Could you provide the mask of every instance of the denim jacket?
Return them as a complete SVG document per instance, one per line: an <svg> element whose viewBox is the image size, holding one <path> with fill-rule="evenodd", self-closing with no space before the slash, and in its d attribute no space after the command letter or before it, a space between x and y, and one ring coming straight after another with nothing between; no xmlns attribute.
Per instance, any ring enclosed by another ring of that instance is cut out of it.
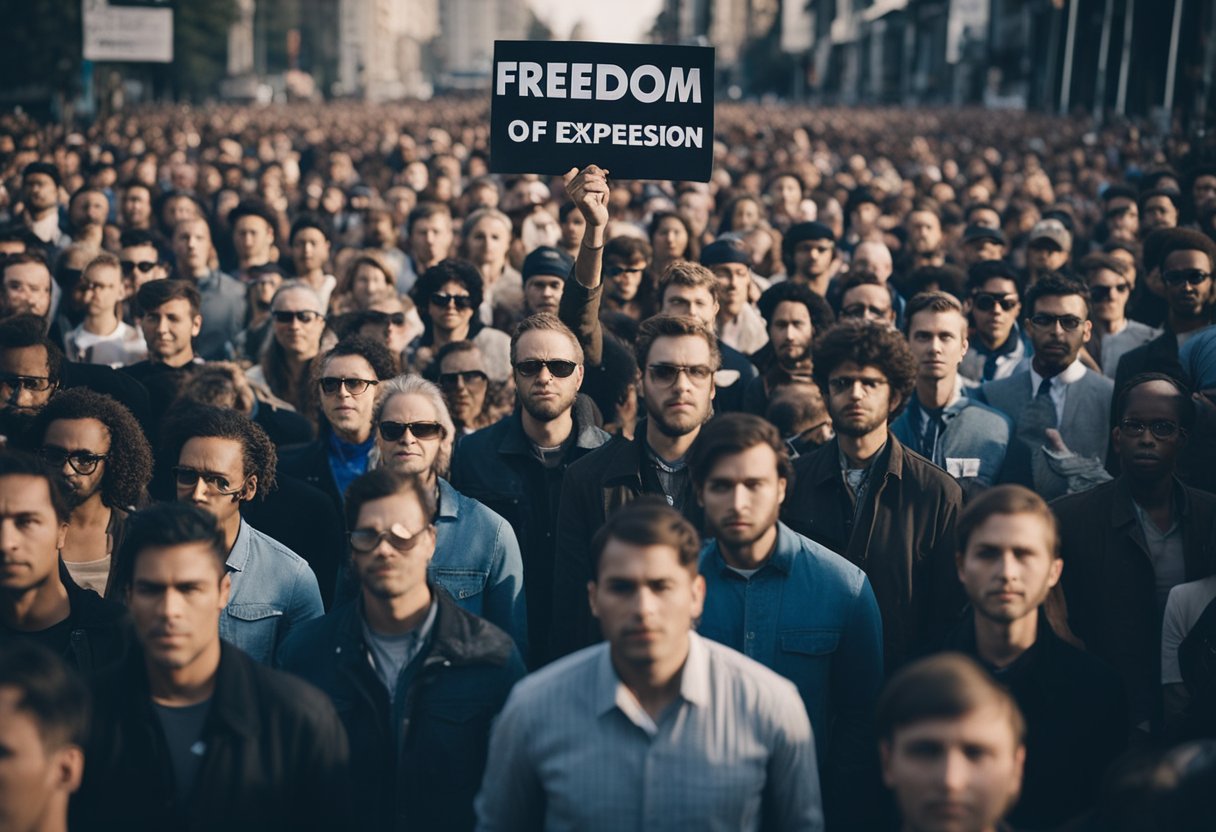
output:
<svg viewBox="0 0 1216 832"><path fill-rule="evenodd" d="M1012 431L1012 422L1004 413L962 394L942 410L944 426L933 449L922 448L923 427L921 423L923 410L914 392L906 409L890 425L892 434L902 443L945 470L959 482L969 497L976 490L990 487L997 482L1005 460Z"/></svg>
<svg viewBox="0 0 1216 832"><path fill-rule="evenodd" d="M242 519L238 534L227 560L227 567L231 580L231 591L228 603L221 615L219 625L221 638L239 648L261 664L270 665L278 646L294 626L322 615L324 611L316 577L305 560L277 541L258 531Z"/></svg>

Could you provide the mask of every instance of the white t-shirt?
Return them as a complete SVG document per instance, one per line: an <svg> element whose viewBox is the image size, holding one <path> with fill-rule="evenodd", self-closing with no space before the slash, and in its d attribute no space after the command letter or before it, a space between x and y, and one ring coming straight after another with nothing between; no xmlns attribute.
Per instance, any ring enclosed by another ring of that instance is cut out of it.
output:
<svg viewBox="0 0 1216 832"><path fill-rule="evenodd" d="M114 331L106 335L99 335L85 330L82 324L70 331L65 338L66 353L69 360L85 363L104 365L119 368L144 360L147 356L147 347L141 332L127 323L120 321Z"/></svg>
<svg viewBox="0 0 1216 832"><path fill-rule="evenodd" d="M1170 590L1165 607L1162 631L1162 684L1183 683L1178 658L1179 647L1207 607L1216 597L1216 575L1194 581L1180 584Z"/></svg>

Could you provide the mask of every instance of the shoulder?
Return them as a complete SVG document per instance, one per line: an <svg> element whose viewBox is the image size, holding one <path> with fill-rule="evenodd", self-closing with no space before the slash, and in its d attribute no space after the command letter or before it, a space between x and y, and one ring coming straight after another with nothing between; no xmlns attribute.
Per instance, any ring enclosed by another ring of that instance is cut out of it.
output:
<svg viewBox="0 0 1216 832"><path fill-rule="evenodd" d="M459 440L456 458L462 458L461 454L479 451L483 452L496 450L499 443L508 426L508 422L513 417L509 415L494 423L464 436Z"/></svg>
<svg viewBox="0 0 1216 832"><path fill-rule="evenodd" d="M279 721L317 725L336 722L337 716L329 697L313 685L287 672L263 666L241 653L240 659L244 665L243 670L259 692L266 714ZM224 658L228 659L230 654L226 653Z"/></svg>
<svg viewBox="0 0 1216 832"><path fill-rule="evenodd" d="M980 388L985 397L1006 397L1021 391L1029 395L1030 390L1028 370L1021 370L1007 377L986 382Z"/></svg>
<svg viewBox="0 0 1216 832"><path fill-rule="evenodd" d="M962 503L962 491L956 480L943 470L918 453L899 443L898 447L903 456L903 479L915 484L922 492L935 493L944 499ZM899 441L893 437L889 440L896 443Z"/></svg>
<svg viewBox="0 0 1216 832"><path fill-rule="evenodd" d="M295 568L308 568L307 562L292 550L277 540L249 525L249 530L251 535L250 544L256 547L259 557L271 557L284 564L289 563Z"/></svg>
<svg viewBox="0 0 1216 832"><path fill-rule="evenodd" d="M1082 513L1097 507L1109 506L1113 502L1114 488L1117 480L1112 480L1089 489L1057 498L1049 503L1062 529L1076 524L1087 525L1092 523L1093 517Z"/></svg>
<svg viewBox="0 0 1216 832"><path fill-rule="evenodd" d="M472 340L480 347L484 350L487 348L498 348L509 347L510 337L507 333L492 327L487 326L482 328Z"/></svg>
<svg viewBox="0 0 1216 832"><path fill-rule="evenodd" d="M964 397L961 401L957 418L964 422L971 423L1007 433L1013 428L1013 421L1003 412L974 398Z"/></svg>
<svg viewBox="0 0 1216 832"><path fill-rule="evenodd" d="M599 665L608 649L607 643L601 642L561 658L527 675L514 686L508 704L509 708L527 711L549 718L553 709L577 708L588 704L596 692Z"/></svg>
<svg viewBox="0 0 1216 832"><path fill-rule="evenodd" d="M800 568L813 572L815 583L827 583L852 596L859 594L866 579L865 571L835 552L812 540L791 530L787 527L782 530L788 532L796 542L798 547L795 560L796 568Z"/></svg>
<svg viewBox="0 0 1216 832"><path fill-rule="evenodd" d="M466 664L490 665L512 669L511 659L516 650L514 641L504 630L489 621L462 608L447 598L440 595L438 616L442 619L437 628L438 645L444 653Z"/></svg>
<svg viewBox="0 0 1216 832"><path fill-rule="evenodd" d="M705 650L711 685L714 695L727 695L732 705L767 722L779 724L788 724L807 720L806 713L796 686L789 680L762 664L730 648L706 638L693 634Z"/></svg>
<svg viewBox="0 0 1216 832"><path fill-rule="evenodd" d="M636 440L630 440L620 436L612 436L600 446L590 451L571 464L567 469L566 479L570 482L576 482L579 477L607 466L609 462L619 454L630 451L632 446Z"/></svg>
<svg viewBox="0 0 1216 832"><path fill-rule="evenodd" d="M1098 392L1108 394L1112 394L1114 389L1115 383L1113 379L1088 369L1078 382Z"/></svg>
<svg viewBox="0 0 1216 832"><path fill-rule="evenodd" d="M332 651L340 620L350 613L354 603L350 601L319 617L294 625L278 649L277 660L280 667L287 671L295 673L312 669L316 669L319 659Z"/></svg>

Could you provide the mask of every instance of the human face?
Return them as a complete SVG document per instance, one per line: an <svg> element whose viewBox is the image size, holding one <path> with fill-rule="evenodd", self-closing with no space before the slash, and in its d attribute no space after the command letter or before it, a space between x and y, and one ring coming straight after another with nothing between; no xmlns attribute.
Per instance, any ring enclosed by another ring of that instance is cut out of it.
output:
<svg viewBox="0 0 1216 832"><path fill-rule="evenodd" d="M376 441L383 464L394 473L410 475L416 474L429 475L435 472L437 461L449 451L455 437L441 436L420 441L411 431L406 431L397 441L391 442L384 439L377 430ZM419 422L440 422L439 414L429 399L420 395L406 394L392 395L383 407L380 420L384 422L414 423Z"/></svg>
<svg viewBox="0 0 1216 832"><path fill-rule="evenodd" d="M798 209L803 196L801 182L792 176L782 176L775 181L770 189L771 194L786 213L793 213Z"/></svg>
<svg viewBox="0 0 1216 832"><path fill-rule="evenodd" d="M47 426L42 443L43 450L72 453L80 453L102 456L108 455L111 447L111 435L103 422L90 418L76 419L57 419ZM101 459L91 474L78 473L69 460L64 461L59 471L70 501L75 506L82 505L101 490L102 482L109 460Z"/></svg>
<svg viewBox="0 0 1216 832"><path fill-rule="evenodd" d="M942 239L942 233L940 221L936 215L929 211L913 211L908 216L906 223L909 250L916 253L928 253L935 252L941 247Z"/></svg>
<svg viewBox="0 0 1216 832"><path fill-rule="evenodd" d="M437 263L447 257L452 245L453 235L451 218L446 215L440 214L418 220L411 226L410 245L414 256L422 266L428 267Z"/></svg>
<svg viewBox="0 0 1216 832"><path fill-rule="evenodd" d="M201 219L198 206L190 199L184 196L178 196L165 201L163 211L168 220L167 225L174 229L176 238L176 228L186 221ZM210 246L210 235L208 230L207 235L207 245Z"/></svg>
<svg viewBox="0 0 1216 832"><path fill-rule="evenodd" d="M201 331L202 317L192 311L189 301L183 298L174 298L158 307L145 311L138 321L151 357L165 363L174 363L176 359L187 359L192 356L192 340Z"/></svg>
<svg viewBox="0 0 1216 832"><path fill-rule="evenodd" d="M241 502L254 498L257 485L256 475L246 476L243 447L239 440L217 437L193 437L184 444L179 454L177 466L223 479L228 484L226 488L217 489L200 477L193 487L176 483L177 501L191 503L213 515L224 526L237 516Z"/></svg>
<svg viewBox="0 0 1216 832"><path fill-rule="evenodd" d="M590 606L610 647L613 659L642 671L658 668L674 675L682 665L688 649L688 634L702 610L705 590L703 578L692 569L679 563L677 549L666 545L636 545L610 538L601 554L597 576L588 585Z"/></svg>
<svg viewBox="0 0 1216 832"><path fill-rule="evenodd" d="M700 321L710 328L714 328L719 310L718 302L708 288L671 285L666 288L662 300L662 314L688 316Z"/></svg>
<svg viewBox="0 0 1216 832"><path fill-rule="evenodd" d="M330 242L320 230L315 228L304 228L297 231L291 242L292 257L297 270L301 275L323 270L329 259L331 248Z"/></svg>
<svg viewBox="0 0 1216 832"><path fill-rule="evenodd" d="M394 322L391 318L388 324L385 342L391 352L395 355L400 355L405 349L416 333L411 328L411 320L420 326L415 311L407 312L401 300L394 291L375 300L370 304L370 310L382 312L391 316L399 313L405 317L400 324Z"/></svg>
<svg viewBox="0 0 1216 832"><path fill-rule="evenodd" d="M440 367L440 384L453 419L459 426L472 426L482 413L488 388L488 378L483 357L479 351L463 351L445 356Z"/></svg>
<svg viewBox="0 0 1216 832"><path fill-rule="evenodd" d="M469 233L467 243L469 259L478 264L500 264L504 262L511 239L511 229L496 217L483 217Z"/></svg>
<svg viewBox="0 0 1216 832"><path fill-rule="evenodd" d="M350 441L365 441L372 429L372 417L376 399L376 384L371 384L358 395L352 394L345 384L339 384L335 392L331 394L321 390L320 397L322 410L329 424L339 436ZM348 379L358 379L368 381L377 381L376 374L369 362L360 355L344 355L330 358L322 369L321 376Z"/></svg>
<svg viewBox="0 0 1216 832"><path fill-rule="evenodd" d="M260 264L269 261L270 249L274 242L273 228L262 217L247 215L238 218L233 227L233 242L238 258L243 263Z"/></svg>
<svg viewBox="0 0 1216 832"><path fill-rule="evenodd" d="M658 337L652 344L647 361L647 367L642 369L642 388L647 413L658 429L666 435L674 437L686 436L698 430L709 419L714 391L712 376L703 380L694 379L688 371L681 371L670 384L664 384L655 379L653 368L657 365L712 368L710 347L704 338L693 335Z"/></svg>
<svg viewBox="0 0 1216 832"><path fill-rule="evenodd" d="M971 532L965 549L956 560L959 577L977 615L997 623L1008 624L1036 615L1051 589L1059 582L1063 561L1054 555L1052 533L1043 517L1029 513L993 514Z"/></svg>
<svg viewBox="0 0 1216 832"><path fill-rule="evenodd" d="M0 590L10 595L25 593L40 587L57 573L59 552L63 545L67 527L58 520L51 501L50 487L46 480L38 476L15 474L0 477Z"/></svg>
<svg viewBox="0 0 1216 832"><path fill-rule="evenodd" d="M272 314L280 312L287 313L310 312L314 314L310 321L304 322L294 315L288 322L281 322L276 318L272 324L274 337L287 353L295 356L302 361L315 357L319 351L321 338L325 328L324 314L319 305L317 299L312 293L305 291L285 291L277 295L272 305Z"/></svg>
<svg viewBox="0 0 1216 832"><path fill-rule="evenodd" d="M778 360L785 366L793 366L809 356L814 336L813 325L809 310L803 303L791 301L782 301L776 307L768 327L768 333Z"/></svg>
<svg viewBox="0 0 1216 832"><path fill-rule="evenodd" d="M50 371L46 348L41 345L0 350L0 409L31 416L41 411L56 390L56 385L49 385L43 390L32 390L11 381L14 376L29 378L48 379Z"/></svg>
<svg viewBox="0 0 1216 832"><path fill-rule="evenodd" d="M515 368L529 361L569 361L576 365L574 372L566 378L556 377L546 365L536 375L526 376L517 369L514 375L521 406L531 417L541 422L549 422L568 412L572 406L582 382L584 371L571 338L560 332L541 330L533 330L524 333L516 344Z"/></svg>
<svg viewBox="0 0 1216 832"><path fill-rule="evenodd" d="M828 384L828 410L836 433L860 438L879 431L885 431L890 414L896 409L899 403L898 397L892 396L888 380L884 373L876 367L863 367L851 362L843 362L830 373Z"/></svg>
<svg viewBox="0 0 1216 832"><path fill-rule="evenodd" d="M637 257L631 261L624 262L616 258L608 258L605 263L604 272L605 276L610 283L609 290L614 299L622 303L628 303L636 298L644 275L644 271L648 264L643 258Z"/></svg>
<svg viewBox="0 0 1216 832"><path fill-rule="evenodd" d="M351 292L357 306L364 309L368 308L375 299L387 293L389 289L389 280L385 272L373 264L364 262L358 265L352 277Z"/></svg>
<svg viewBox="0 0 1216 832"><path fill-rule="evenodd" d="M803 276L812 279L822 276L828 272L835 257L835 245L833 241L827 239L801 240L794 248L794 271L796 275Z"/></svg>
<svg viewBox="0 0 1216 832"><path fill-rule="evenodd" d="M460 307L454 302L450 301L441 306L436 304L431 297L426 300L433 327L443 332L451 333L468 326L476 310L472 306ZM469 290L462 284L456 281L448 281L439 288L436 294L457 297L470 297Z"/></svg>
<svg viewBox="0 0 1216 832"><path fill-rule="evenodd" d="M1175 286L1165 281L1164 290L1171 315L1180 320L1193 320L1206 315L1216 296L1213 280L1210 276L1196 286L1185 281ZM1198 269L1210 275L1213 265L1205 253L1197 250L1179 250L1171 253L1162 265L1161 274L1175 270Z"/></svg>
<svg viewBox="0 0 1216 832"><path fill-rule="evenodd" d="M1139 210L1135 201L1126 197L1120 197L1111 201L1106 207L1106 221L1111 239L1135 240L1139 231Z"/></svg>
<svg viewBox="0 0 1216 832"><path fill-rule="evenodd" d="M118 308L125 296L121 269L106 265L98 265L89 270L82 278L81 287L88 316L101 318L116 315Z"/></svg>
<svg viewBox="0 0 1216 832"><path fill-rule="evenodd" d="M53 180L48 174L40 173L34 173L25 176L23 180L25 201L33 211L44 212L58 205L59 199L58 188Z"/></svg>
<svg viewBox="0 0 1216 832"><path fill-rule="evenodd" d="M960 313L952 311L938 312L927 310L915 314L909 324L908 338L911 351L917 363L919 379L927 380L953 379L968 348L966 319Z"/></svg>
<svg viewBox="0 0 1216 832"><path fill-rule="evenodd" d="M550 275L538 275L528 279L524 288L526 305L531 314L544 313L557 314L560 306L560 302L564 289L565 282L563 278Z"/></svg>
<svg viewBox="0 0 1216 832"><path fill-rule="evenodd" d="M720 295L723 300L724 309L727 314L733 317L740 314L749 301L749 294L751 286L751 271L748 265L739 263L729 263L715 266L711 270L719 278Z"/></svg>
<svg viewBox="0 0 1216 832"><path fill-rule="evenodd" d="M769 544L765 551L753 551L754 557L766 557L772 544L767 538L775 536L775 528L786 491L786 480L778 475L776 452L766 444L757 444L741 452L720 456L708 474L698 496L703 507L708 528L726 554L763 542Z"/></svg>
<svg viewBox="0 0 1216 832"><path fill-rule="evenodd" d="M1196 209L1202 209L1207 206L1216 202L1216 176L1212 175L1202 175L1196 178L1192 186L1192 196Z"/></svg>
<svg viewBox="0 0 1216 832"><path fill-rule="evenodd" d="M732 230L738 231L750 229L756 227L761 219L761 210L759 204L753 199L743 199L735 204L732 216Z"/></svg>
<svg viewBox="0 0 1216 832"><path fill-rule="evenodd" d="M841 301L841 318L874 321L889 325L893 324L895 318L892 306L890 291L884 286L864 284L852 288L843 295Z"/></svg>
<svg viewBox="0 0 1216 832"><path fill-rule="evenodd" d="M865 242L858 245L854 255L853 264L854 270L871 272L884 282L888 280L893 272L893 262L890 252L885 245L878 243Z"/></svg>
<svg viewBox="0 0 1216 832"><path fill-rule="evenodd" d="M1172 228L1178 225L1178 213L1172 201L1167 196L1158 195L1149 198L1145 203L1144 210L1141 221L1141 235L1146 235L1152 231L1161 228Z"/></svg>
<svg viewBox="0 0 1216 832"><path fill-rule="evenodd" d="M169 671L179 671L195 665L204 655L217 649L219 638L219 617L229 598L231 581L206 543L199 542L167 546L156 546L143 549L135 560L131 587L127 594L127 605L137 637L150 664Z"/></svg>
<svg viewBox="0 0 1216 832"><path fill-rule="evenodd" d="M150 195L145 187L133 186L124 191L120 206L120 210L124 226L130 228L142 228L147 227L151 220L152 209Z"/></svg>
<svg viewBox="0 0 1216 832"><path fill-rule="evenodd" d="M684 257L689 243L688 233L684 225L678 218L668 217L662 220L656 230L652 242L655 259L659 261L667 261Z"/></svg>
<svg viewBox="0 0 1216 832"><path fill-rule="evenodd" d="M410 542L400 548L393 546L387 536L383 536L371 552L363 552L352 547L352 561L355 572L365 593L380 600L406 597L426 590L427 569L435 549L435 528L415 496L409 493L399 493L366 502L360 509L355 528L380 534L393 533Z"/></svg>
<svg viewBox="0 0 1216 832"><path fill-rule="evenodd" d="M1020 793L1025 749L1017 743L1007 712L1000 705L988 704L960 717L927 719L897 728L892 739L880 745L884 784L894 792L907 832L986 832L993 830Z"/></svg>
<svg viewBox="0 0 1216 832"><path fill-rule="evenodd" d="M567 213L566 217L561 223L561 243L564 248L571 249L578 247L583 239L586 226L586 220L581 211L576 208Z"/></svg>
<svg viewBox="0 0 1216 832"><path fill-rule="evenodd" d="M163 279L168 277L168 268L161 260L160 255L155 246L147 245L138 245L121 249L120 260L123 264L124 274L124 280L128 285L132 294L146 283L156 279ZM146 263L154 264L149 270L142 270L137 266Z"/></svg>
<svg viewBox="0 0 1216 832"><path fill-rule="evenodd" d="M1135 480L1143 482L1158 482L1172 474L1176 467L1178 456L1186 445L1187 437L1179 426L1178 390L1167 382L1156 380L1140 384L1129 392L1126 406L1117 426L1112 431L1115 449L1119 456L1122 469ZM1157 422L1167 422L1174 426L1173 434L1162 439L1155 436L1150 427ZM1138 436L1134 431L1123 427L1124 422L1144 427Z"/></svg>
<svg viewBox="0 0 1216 832"><path fill-rule="evenodd" d="M44 317L49 310L51 295L51 276L46 266L40 263L21 263L9 266L3 270L3 306L8 314L28 313Z"/></svg>
<svg viewBox="0 0 1216 832"><path fill-rule="evenodd" d="M1089 278L1091 296L1092 317L1096 320L1111 322L1119 322L1125 319L1125 308L1130 294L1131 284L1117 273L1107 269L1099 269L1094 271Z"/></svg>
<svg viewBox="0 0 1216 832"><path fill-rule="evenodd" d="M1011 280L1000 278L995 278L984 282L968 302L968 308L975 323L976 330L985 342L995 347L1003 345L1011 333L1021 310L1016 284ZM1000 303L993 304L993 308L987 311L980 308L975 299L976 295L989 295L999 301L1015 304L1009 309L1005 309Z"/></svg>
<svg viewBox="0 0 1216 832"><path fill-rule="evenodd" d="M1049 271L1058 271L1068 262L1069 252L1061 248L1053 242L1045 240L1040 240L1028 247L1027 254L1027 261L1030 268L1038 272Z"/></svg>
<svg viewBox="0 0 1216 832"><path fill-rule="evenodd" d="M1093 324L1088 320L1085 300L1077 295L1045 296L1038 299L1027 323L1027 330L1035 349L1034 364L1040 374L1050 377L1070 366L1076 359L1083 345L1089 341ZM1039 315L1060 316L1071 316L1081 319L1082 323L1072 331L1066 330L1061 322L1057 321L1043 326L1033 323L1033 318Z"/></svg>
<svg viewBox="0 0 1216 832"><path fill-rule="evenodd" d="M83 766L83 755L80 748L63 742L52 744L53 738L45 735L39 722L23 704L24 692L15 686L0 686L0 829L17 831L55 828L57 818L66 818L69 795L79 787Z"/></svg>
<svg viewBox="0 0 1216 832"><path fill-rule="evenodd" d="M105 195L94 191L86 191L78 196L71 202L69 212L69 220L74 228L81 228L87 225L104 225L109 214L109 203Z"/></svg>
<svg viewBox="0 0 1216 832"><path fill-rule="evenodd" d="M186 277L203 277L209 270L208 263L212 248L210 232L206 222L196 219L184 220L176 225L173 234L172 246L179 268Z"/></svg>

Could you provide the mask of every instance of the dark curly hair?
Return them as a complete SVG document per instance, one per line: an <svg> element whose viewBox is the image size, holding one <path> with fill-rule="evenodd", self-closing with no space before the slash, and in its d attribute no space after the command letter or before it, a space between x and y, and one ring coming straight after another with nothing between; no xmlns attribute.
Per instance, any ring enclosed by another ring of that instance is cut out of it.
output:
<svg viewBox="0 0 1216 832"><path fill-rule="evenodd" d="M813 376L826 401L831 401L828 380L833 370L844 362L851 362L863 367L868 366L878 368L887 378L891 392L900 396L900 404L889 416L893 419L903 410L915 385L917 365L906 340L901 333L883 324L874 321L846 320L835 324L816 340L813 352L814 358Z"/></svg>
<svg viewBox="0 0 1216 832"><path fill-rule="evenodd" d="M449 258L428 269L419 277L410 293L419 314L429 331L430 325L429 298L447 282L456 282L468 291L475 312L484 300L484 284L481 274L475 265L468 261L456 258ZM472 328L476 327L478 317L475 313L470 324L472 336Z"/></svg>
<svg viewBox="0 0 1216 832"><path fill-rule="evenodd" d="M804 284L789 280L774 284L762 293L757 303L757 307L767 324L770 323L778 305L783 302L791 302L800 303L807 307L814 333L823 333L835 322L835 315L827 301Z"/></svg>
<svg viewBox="0 0 1216 832"><path fill-rule="evenodd" d="M37 416L30 436L40 447L51 423L60 420L94 419L105 427L110 437L110 445L100 486L103 503L108 507L129 510L144 503L145 489L152 476L153 460L151 449L141 427L127 407L110 397L86 388L70 388L57 393Z"/></svg>
<svg viewBox="0 0 1216 832"><path fill-rule="evenodd" d="M176 465L183 447L192 438L222 438L239 442L243 449L243 466L246 476L257 476L256 498L261 499L276 487L275 473L277 464L276 449L263 428L244 415L236 411L201 405L190 404L175 410L173 415L164 426L161 447L162 459L169 465Z"/></svg>

